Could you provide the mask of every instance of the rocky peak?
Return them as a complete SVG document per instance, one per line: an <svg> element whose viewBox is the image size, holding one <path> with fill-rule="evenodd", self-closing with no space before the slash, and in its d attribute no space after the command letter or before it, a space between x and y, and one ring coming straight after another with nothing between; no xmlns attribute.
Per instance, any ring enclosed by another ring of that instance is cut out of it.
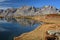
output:
<svg viewBox="0 0 60 40"><path fill-rule="evenodd" d="M0 14L3 13L4 10L0 9Z"/></svg>
<svg viewBox="0 0 60 40"><path fill-rule="evenodd" d="M52 13L56 14L57 13L58 9L54 7L49 5L50 6L44 6L41 8L42 14L54 14Z"/></svg>
<svg viewBox="0 0 60 40"><path fill-rule="evenodd" d="M0 14L5 15L9 15L7 14L11 15L9 14L13 15L12 14L19 16L17 15L22 16L27 16L31 15L29 16L36 15L40 15L44 14L42 15L49 14L55 14L59 13L60 15L60 10L54 7L49 5L48 7L47 5L40 8L37 8L33 6L23 6L19 8L15 9L17 8L9 8L5 10L0 9Z"/></svg>
<svg viewBox="0 0 60 40"><path fill-rule="evenodd" d="M17 10L15 14L13 15L20 15L18 16L22 15L26 16L27 15L32 15L36 12L36 8L32 6L33 7L29 6L24 6L18 9Z"/></svg>
<svg viewBox="0 0 60 40"><path fill-rule="evenodd" d="M27 10L28 11L32 11L36 10L36 8L32 6L22 6L24 7L20 7L19 10L23 10L23 11Z"/></svg>

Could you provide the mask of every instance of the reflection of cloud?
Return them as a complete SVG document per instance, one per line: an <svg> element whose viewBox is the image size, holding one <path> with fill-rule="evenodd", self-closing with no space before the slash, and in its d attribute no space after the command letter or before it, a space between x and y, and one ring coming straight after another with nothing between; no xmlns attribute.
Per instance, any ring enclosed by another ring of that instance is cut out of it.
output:
<svg viewBox="0 0 60 40"><path fill-rule="evenodd" d="M3 31L8 31L10 30L0 27L0 32Z"/></svg>
<svg viewBox="0 0 60 40"><path fill-rule="evenodd" d="M5 0L0 0L0 2L3 2L7 0Z"/></svg>

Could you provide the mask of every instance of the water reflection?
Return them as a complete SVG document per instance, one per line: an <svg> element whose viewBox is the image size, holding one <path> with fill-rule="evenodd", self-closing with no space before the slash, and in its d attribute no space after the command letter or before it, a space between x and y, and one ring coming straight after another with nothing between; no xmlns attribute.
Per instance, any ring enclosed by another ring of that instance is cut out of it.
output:
<svg viewBox="0 0 60 40"><path fill-rule="evenodd" d="M22 34L23 33L31 31L35 29L39 24L38 23L31 26L24 26L16 22L17 23L7 22L2 21L1 23L0 21L0 40L14 40L12 38L16 36L18 36Z"/></svg>

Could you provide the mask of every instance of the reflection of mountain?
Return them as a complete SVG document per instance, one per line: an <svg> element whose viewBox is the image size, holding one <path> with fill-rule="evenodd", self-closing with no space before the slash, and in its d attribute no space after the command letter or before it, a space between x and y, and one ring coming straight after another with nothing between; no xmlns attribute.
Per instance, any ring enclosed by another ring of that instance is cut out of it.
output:
<svg viewBox="0 0 60 40"><path fill-rule="evenodd" d="M37 23L40 23L34 20L23 18L21 19L17 19L17 22L25 26L29 26L30 25L31 26Z"/></svg>
<svg viewBox="0 0 60 40"><path fill-rule="evenodd" d="M30 20L23 18L25 16L28 16L26 17L31 16L41 15L50 14L60 14L60 10L52 6L44 6L40 8L36 8L32 6L22 6L24 7L16 8L10 8L5 10L1 9L0 10L0 16L3 21L4 19L8 21L9 22L17 22L18 20L19 24L21 21L21 24L31 24L35 22L33 20L33 22ZM18 19L14 17L22 17L22 18ZM3 19L3 17L4 17L4 18Z"/></svg>
<svg viewBox="0 0 60 40"><path fill-rule="evenodd" d="M10 8L5 10L1 9L0 10L0 17L5 17L3 18L5 19L8 21L15 21L13 22L18 21L14 18L17 17L28 16L32 16L36 15L34 16L39 15L52 14L60 14L60 10L52 6L44 6L40 8L36 8L32 6L33 7L29 6L22 6L24 7L16 8ZM20 23L21 21L23 19L20 19ZM2 18L1 18L1 19L2 19Z"/></svg>
<svg viewBox="0 0 60 40"><path fill-rule="evenodd" d="M60 24L60 10L52 6L44 6L40 8L36 8L32 6L32 7L31 6L24 6L19 8L9 8L9 9L4 10L2 9L0 10L0 20L6 20L7 22L17 22L23 25L24 27L23 28L21 28L22 29L22 33L23 31L29 31L30 29L33 30L34 27L37 25L34 25L34 24L37 24L41 22L44 22L44 24L42 26L39 26L40 27L34 30L34 31L22 35L22 36L15 38L20 40L21 39L21 40L25 40L26 39L26 40L40 40L41 37L44 40L43 36L46 34L46 31L48 31L50 29L50 30L55 30L56 31L55 29L57 29L57 31L60 30L60 28L59 27L60 25L57 25L57 24ZM16 31L17 34L17 30L20 32L21 30L18 29L18 27ZM17 26L14 25L16 28L18 25ZM25 26L29 26L29 27L25 27ZM34 27L31 26L34 25ZM52 27L50 28L50 27ZM25 29L23 30L23 29ZM27 29L29 29L27 30ZM8 26L7 26L8 27ZM25 28L26 28L26 29ZM18 34L19 34L19 33ZM43 35L44 34L44 35ZM9 35L8 36L9 36ZM35 39L36 38L36 39Z"/></svg>
<svg viewBox="0 0 60 40"><path fill-rule="evenodd" d="M36 23L34 20L23 18L25 16L29 17L28 16L34 17L33 16L41 15L50 14L54 14L52 15L56 14L60 14L60 10L52 6L44 6L40 8L38 8L31 6L22 6L24 7L16 8L9 8L5 10L1 9L0 10L0 15L1 18L0 19L3 20L7 20L9 22L19 22L21 24L28 25L32 25ZM23 17L18 19L14 17ZM2 15L4 18L1 17ZM48 15L48 17L49 17L49 16ZM41 19L40 18L40 20L41 20Z"/></svg>
<svg viewBox="0 0 60 40"><path fill-rule="evenodd" d="M32 16L36 15L34 16L39 15L51 14L55 13L53 14L60 14L60 10L52 6L44 6L40 8L36 8L32 6L33 7L29 6L22 6L24 7L16 8L10 8L5 10L1 9L0 10L0 16L1 18L0 19L4 20L4 19L8 21L9 22L18 22L22 24L23 24L27 25L25 24L31 25L29 24L34 24L34 21L29 19L22 18L18 19L14 18L17 17L28 16ZM3 15L4 18L2 18Z"/></svg>
<svg viewBox="0 0 60 40"><path fill-rule="evenodd" d="M25 33L20 36L16 37L15 40L46 40L47 39L47 40L51 40L45 37L52 37L53 34L53 38L55 38L54 36L58 37L59 40L60 38L59 38L60 36L59 36L60 34L59 34L60 32L59 30L60 30L59 26L60 26L60 10L52 6L45 6L41 8L29 7L28 6L24 6L24 7L19 8L19 10L17 9L17 11L15 13L14 16L24 16L24 17L22 17L23 19L19 19L19 20L17 20L18 22L22 22L22 24L25 23L25 26L27 24L29 25L29 24L32 24L35 23L35 21L40 21L40 22L44 22L44 24L42 24L43 25L38 27L39 27L32 31L31 32ZM31 19L36 20L31 22L31 20L29 18L31 18ZM26 19L27 18L27 19ZM53 31L53 32L52 32ZM52 39L51 39L52 40ZM55 40L55 39L54 40Z"/></svg>

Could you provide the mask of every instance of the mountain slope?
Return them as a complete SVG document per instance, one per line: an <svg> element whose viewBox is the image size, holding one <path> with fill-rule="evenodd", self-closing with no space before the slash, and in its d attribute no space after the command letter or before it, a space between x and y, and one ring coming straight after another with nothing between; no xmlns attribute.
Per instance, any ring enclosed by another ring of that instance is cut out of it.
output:
<svg viewBox="0 0 60 40"><path fill-rule="evenodd" d="M1 9L0 10L0 15L3 15L8 16L6 15L10 16L12 15L15 16L27 16L40 15L51 14L55 13L53 14L60 14L60 10L52 6L44 6L40 8L38 8L31 6L23 6L19 8L10 8L5 10Z"/></svg>

